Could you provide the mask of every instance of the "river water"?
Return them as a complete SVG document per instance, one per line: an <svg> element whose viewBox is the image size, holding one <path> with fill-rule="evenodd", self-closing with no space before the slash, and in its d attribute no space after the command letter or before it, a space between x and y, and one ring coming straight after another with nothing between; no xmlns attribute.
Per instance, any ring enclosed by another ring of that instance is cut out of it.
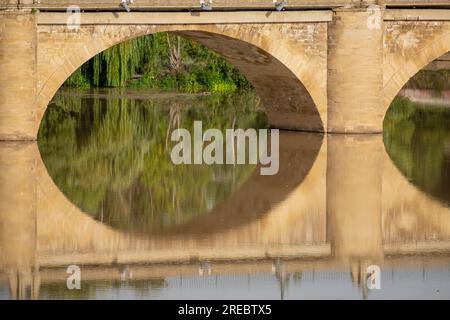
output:
<svg viewBox="0 0 450 320"><path fill-rule="evenodd" d="M275 176L261 176L258 164L174 165L170 157L170 133L177 128L192 130L193 120L201 120L204 128L266 128L267 124L257 96L250 92L231 95L195 95L156 93L129 90L61 91L53 99L42 122L37 143L0 143L0 201L4 204L0 214L0 298L71 299L372 299L422 298L449 299L450 294L450 115L442 94L435 100L422 92L403 92L416 103L399 97L388 112L382 135L333 135L280 131L279 170ZM68 290L68 265L80 267L81 289ZM375 267L381 273L368 274Z"/></svg>

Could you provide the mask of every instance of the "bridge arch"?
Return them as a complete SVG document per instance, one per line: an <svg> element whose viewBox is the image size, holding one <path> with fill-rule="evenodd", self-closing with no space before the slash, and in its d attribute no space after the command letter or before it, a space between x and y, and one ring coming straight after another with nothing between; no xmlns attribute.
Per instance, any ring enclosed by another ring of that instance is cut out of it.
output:
<svg viewBox="0 0 450 320"><path fill-rule="evenodd" d="M302 45L294 36L301 32L327 34L316 30L327 26L317 25L313 28L304 24L297 30L281 25L262 25L104 25L82 26L80 30L68 30L66 26L56 25L38 25L38 45L37 123L40 123L48 104L65 80L84 63L99 53L121 42L142 36L162 32L172 32L196 41L219 53L240 70L254 86L266 110L271 126L286 129L299 129L309 131L323 131L326 126L326 53L320 57L305 45L302 52ZM286 36L290 32L295 35Z"/></svg>
<svg viewBox="0 0 450 320"><path fill-rule="evenodd" d="M450 52L450 22L404 22L390 25L386 31L384 40L385 44L384 63L383 108L386 111L396 96L409 80L429 64L449 52Z"/></svg>

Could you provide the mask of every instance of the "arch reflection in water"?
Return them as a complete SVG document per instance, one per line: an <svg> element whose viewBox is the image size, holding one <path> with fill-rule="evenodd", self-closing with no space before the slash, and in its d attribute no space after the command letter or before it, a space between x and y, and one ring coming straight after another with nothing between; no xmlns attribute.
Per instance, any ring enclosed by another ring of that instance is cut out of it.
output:
<svg viewBox="0 0 450 320"><path fill-rule="evenodd" d="M423 297L449 297L448 254L450 250L450 212L446 205L416 188L400 173L384 150L381 135L347 136L281 132L279 176L249 176L239 189L207 215L194 218L178 226L158 232L136 233L111 227L96 220L72 204L54 184L42 162L35 143L0 143L0 200L3 205L0 214L1 227L0 238L2 297L163 298L203 298L207 297L260 298L317 298L370 297L374 298ZM70 264L82 265L83 282L81 291L75 293L65 289L66 267ZM365 269L372 263L382 267L382 290L369 292L365 286ZM266 183L260 179L273 179Z"/></svg>
<svg viewBox="0 0 450 320"><path fill-rule="evenodd" d="M385 121L385 128L384 139L387 151L401 172L416 185L427 193L450 205L450 124L450 109L443 103L448 101L448 93L436 91L407 89L404 93L410 98L402 97L396 98L388 113L388 121Z"/></svg>
<svg viewBox="0 0 450 320"><path fill-rule="evenodd" d="M119 92L107 91L100 94L92 94L85 98L62 93L49 108L39 134L41 154L51 175L58 186L74 204L103 222L115 228L146 233L160 232L181 225L210 211L220 203L250 175L255 166L199 165L173 165L170 155L173 144L170 139L172 131L178 128L192 128L194 120L200 120L206 128L265 127L264 115L258 108L257 98L251 93L232 97L224 96L203 97L199 96L161 94L152 96L138 91L128 91L125 98L118 98Z"/></svg>

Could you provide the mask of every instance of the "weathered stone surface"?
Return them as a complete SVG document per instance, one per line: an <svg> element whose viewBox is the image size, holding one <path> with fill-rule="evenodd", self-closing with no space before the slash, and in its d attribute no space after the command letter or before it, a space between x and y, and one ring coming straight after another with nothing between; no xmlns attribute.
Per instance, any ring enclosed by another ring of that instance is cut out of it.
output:
<svg viewBox="0 0 450 320"><path fill-rule="evenodd" d="M365 10L342 10L336 12L335 18L329 29L328 54L328 132L344 133L348 132L371 133L378 133L382 131L382 121L384 114L381 109L382 83L382 33L381 20L379 26L370 27L368 23L372 13Z"/></svg>
<svg viewBox="0 0 450 320"><path fill-rule="evenodd" d="M36 118L36 79L37 75L36 70L36 55L37 39L35 15L24 12L0 12L0 140L29 140L35 138L38 125Z"/></svg>

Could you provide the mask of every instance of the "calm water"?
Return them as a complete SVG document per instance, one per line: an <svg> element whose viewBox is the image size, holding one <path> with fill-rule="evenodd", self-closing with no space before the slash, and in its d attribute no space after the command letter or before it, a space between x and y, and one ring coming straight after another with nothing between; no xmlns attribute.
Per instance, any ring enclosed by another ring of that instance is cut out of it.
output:
<svg viewBox="0 0 450 320"><path fill-rule="evenodd" d="M192 129L193 120L202 120L204 128L266 128L266 122L257 97L251 93L228 96L201 96L145 93L137 91L100 90L88 92L61 91L49 107L41 126L38 143L0 143L0 202L4 204L0 214L0 298L79 299L353 299L407 298L450 299L450 112L441 102L433 106L422 100L413 103L400 97L388 114L383 135L328 135L294 132L280 132L280 170L275 176L261 176L257 165L172 165L170 132L177 127ZM81 266L81 290L68 290L66 268L72 264ZM366 270L372 264L381 268L381 290L371 290L366 283Z"/></svg>

